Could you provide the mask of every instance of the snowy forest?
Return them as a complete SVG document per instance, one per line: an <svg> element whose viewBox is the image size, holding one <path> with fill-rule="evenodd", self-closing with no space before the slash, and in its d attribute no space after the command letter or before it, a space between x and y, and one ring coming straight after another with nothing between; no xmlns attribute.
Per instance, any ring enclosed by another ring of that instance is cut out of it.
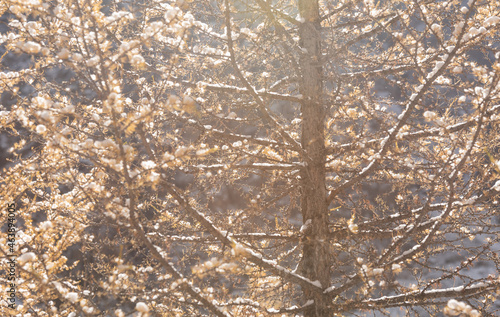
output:
<svg viewBox="0 0 500 317"><path fill-rule="evenodd" d="M500 310L500 171L500 2L491 0L0 0L0 316L39 316L135 316L305 316L499 316Z"/></svg>

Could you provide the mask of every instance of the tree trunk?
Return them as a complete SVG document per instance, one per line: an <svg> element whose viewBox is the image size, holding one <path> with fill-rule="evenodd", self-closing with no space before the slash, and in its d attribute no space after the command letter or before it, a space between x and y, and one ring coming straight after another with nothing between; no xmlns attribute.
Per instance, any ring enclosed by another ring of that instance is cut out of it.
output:
<svg viewBox="0 0 500 317"><path fill-rule="evenodd" d="M300 45L303 51L300 61L301 73L300 92L304 98L301 106L302 116L302 136L301 143L308 156L305 160L308 165L302 170L301 181L302 199L301 204L302 214L304 223L311 219L311 224L304 234L303 241L302 258L299 266L301 273L312 281L319 281L324 289L330 284L330 256L327 243L328 227L328 212L326 200L327 196L325 181L325 135L324 131L325 109L322 100L322 68L320 64L321 50L320 24L319 17L319 8L317 0L298 0L300 14L304 21L300 27ZM317 294L304 289L305 300L314 300L314 304L305 312L305 316L328 316L328 303L321 294Z"/></svg>

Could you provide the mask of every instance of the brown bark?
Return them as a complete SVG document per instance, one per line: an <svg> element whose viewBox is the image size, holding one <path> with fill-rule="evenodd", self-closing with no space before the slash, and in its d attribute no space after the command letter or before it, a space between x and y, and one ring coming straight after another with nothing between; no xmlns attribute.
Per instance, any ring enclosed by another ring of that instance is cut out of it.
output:
<svg viewBox="0 0 500 317"><path fill-rule="evenodd" d="M302 136L301 143L308 157L303 160L308 163L302 172L301 179L302 200L301 205L303 219L304 223L311 219L311 224L304 234L303 241L302 258L299 267L303 275L313 281L319 281L323 288L328 288L330 281L330 259L329 248L327 244L328 228L328 211L326 199L327 195L325 183L325 134L324 130L325 110L322 100L322 68L320 64L321 47L319 9L317 0L298 0L301 17L305 20L300 27L300 45L303 51L300 61L301 73L300 91L303 97L301 106L302 116ZM305 300L314 300L314 304L305 311L305 316L329 316L327 297L304 289Z"/></svg>

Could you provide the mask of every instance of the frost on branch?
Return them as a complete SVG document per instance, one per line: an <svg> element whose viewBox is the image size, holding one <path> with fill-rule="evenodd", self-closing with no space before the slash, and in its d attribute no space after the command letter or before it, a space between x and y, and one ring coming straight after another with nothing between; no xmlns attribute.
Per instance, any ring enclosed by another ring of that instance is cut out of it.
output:
<svg viewBox="0 0 500 317"><path fill-rule="evenodd" d="M497 315L500 309L494 297L498 289L498 227L500 139L499 53L496 46L500 24L498 8L489 1L401 1L396 5L379 1L93 1L7 1L0 2L0 12L5 22L0 35L0 148L0 196L5 205L15 202L16 212L6 216L0 238L3 265L16 261L16 315L64 316L197 315L231 316L404 315L421 316L445 314L451 316ZM8 307L0 305L0 315L11 316ZM15 226L15 245L7 231Z"/></svg>

